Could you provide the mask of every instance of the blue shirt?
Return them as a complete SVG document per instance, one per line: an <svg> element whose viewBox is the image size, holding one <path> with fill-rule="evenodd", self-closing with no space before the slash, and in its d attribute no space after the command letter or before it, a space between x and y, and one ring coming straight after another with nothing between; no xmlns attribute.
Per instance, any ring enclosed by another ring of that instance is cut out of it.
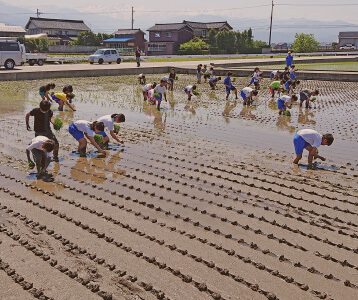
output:
<svg viewBox="0 0 358 300"><path fill-rule="evenodd" d="M225 85L231 86L232 84L231 83L231 79L229 76L225 78L223 82L224 86Z"/></svg>
<svg viewBox="0 0 358 300"><path fill-rule="evenodd" d="M217 82L217 78L216 77L212 77L208 80L211 82Z"/></svg>
<svg viewBox="0 0 358 300"><path fill-rule="evenodd" d="M291 66L293 61L293 56L291 55L287 55L286 60L286 64L287 66Z"/></svg>

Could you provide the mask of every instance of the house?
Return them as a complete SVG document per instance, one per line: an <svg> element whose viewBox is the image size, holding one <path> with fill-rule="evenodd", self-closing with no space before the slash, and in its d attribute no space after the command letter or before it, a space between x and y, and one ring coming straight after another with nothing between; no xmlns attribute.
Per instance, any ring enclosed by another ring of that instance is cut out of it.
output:
<svg viewBox="0 0 358 300"><path fill-rule="evenodd" d="M228 23L227 21L217 22L196 22L188 21L184 20L183 23L186 24L190 25L194 30L194 36L199 37L205 40L208 36L208 34L211 29L215 29L217 33L218 32L223 30L230 31L233 29Z"/></svg>
<svg viewBox="0 0 358 300"><path fill-rule="evenodd" d="M353 44L357 50L358 48L358 31L350 31L346 32L339 32L338 39L338 45L339 47L343 46L347 44Z"/></svg>
<svg viewBox="0 0 358 300"><path fill-rule="evenodd" d="M47 34L49 40L52 40L56 42L56 44L63 45L67 45L71 41L76 38L79 33L86 31L90 31L90 28L81 20L73 20L57 19L41 18L31 17L25 27L28 31L27 35L32 35L44 33Z"/></svg>
<svg viewBox="0 0 358 300"><path fill-rule="evenodd" d="M288 45L287 43L277 43L273 48L273 49L282 50L287 50L289 46Z"/></svg>
<svg viewBox="0 0 358 300"><path fill-rule="evenodd" d="M5 23L0 23L0 37L24 37L26 32L21 26L10 26L3 24Z"/></svg>
<svg viewBox="0 0 358 300"><path fill-rule="evenodd" d="M180 47L180 44L185 43L189 41L193 38L194 34L194 29L190 25L181 23L169 23L167 24L156 24L147 30L149 33L149 42L145 42L145 51L147 55L169 55L176 54Z"/></svg>
<svg viewBox="0 0 358 300"><path fill-rule="evenodd" d="M145 33L142 30L138 29L117 29L119 30L114 33L114 37L103 41L105 47L115 48L120 49L134 49L139 46L139 49L144 49L146 40L144 37Z"/></svg>
<svg viewBox="0 0 358 300"><path fill-rule="evenodd" d="M180 44L188 42L194 37L199 37L205 40L208 36L209 31L213 28L217 31L225 30L229 31L233 29L226 21L220 22L207 22L209 23L185 21L185 20L181 23L177 23L157 24L148 29L149 35L149 42L146 43L146 51L147 55L169 55L176 54L180 47Z"/></svg>

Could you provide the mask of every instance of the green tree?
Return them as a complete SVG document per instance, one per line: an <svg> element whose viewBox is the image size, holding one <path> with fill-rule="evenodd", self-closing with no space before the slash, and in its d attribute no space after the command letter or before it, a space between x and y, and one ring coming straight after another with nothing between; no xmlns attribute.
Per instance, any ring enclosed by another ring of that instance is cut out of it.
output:
<svg viewBox="0 0 358 300"><path fill-rule="evenodd" d="M213 28L211 29L210 30L208 36L208 44L212 47L216 47L217 45L217 38L216 40L217 31Z"/></svg>
<svg viewBox="0 0 358 300"><path fill-rule="evenodd" d="M219 31L216 37L217 41L217 45L219 49L220 50L225 51L228 53L235 53L236 51L236 46L235 48L236 42L236 34L234 33L236 32L223 30L224 31Z"/></svg>
<svg viewBox="0 0 358 300"><path fill-rule="evenodd" d="M314 52L318 50L319 42L315 39L313 34L306 34L302 33L300 34L296 33L295 36L295 40L293 44L293 51L302 53L309 52Z"/></svg>
<svg viewBox="0 0 358 300"><path fill-rule="evenodd" d="M207 44L202 40L197 37L194 37L193 39L186 43L180 45L180 48L179 53L182 54L202 54L203 52L208 50L208 44Z"/></svg>
<svg viewBox="0 0 358 300"><path fill-rule="evenodd" d="M98 38L96 34L90 31L83 31L85 32L80 32L75 40L71 42L72 45L91 46L98 46L101 44L98 42Z"/></svg>

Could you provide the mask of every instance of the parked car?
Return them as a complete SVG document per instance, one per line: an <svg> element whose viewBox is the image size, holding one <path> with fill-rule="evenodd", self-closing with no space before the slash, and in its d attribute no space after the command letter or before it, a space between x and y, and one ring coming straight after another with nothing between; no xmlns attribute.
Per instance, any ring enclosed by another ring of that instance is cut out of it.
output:
<svg viewBox="0 0 358 300"><path fill-rule="evenodd" d="M118 65L119 64L121 63L121 59L117 50L115 49L98 49L95 53L89 56L89 60L90 64L96 63L103 64L104 62L108 62L110 64L115 61Z"/></svg>
<svg viewBox="0 0 358 300"><path fill-rule="evenodd" d="M352 49L356 49L355 45L351 44L346 44L342 46L338 49L343 49L347 50Z"/></svg>
<svg viewBox="0 0 358 300"><path fill-rule="evenodd" d="M46 54L30 53L26 53L25 47L22 43L21 45L23 53L23 61L24 65L26 62L31 66L37 64L40 66L42 66L47 59L47 55Z"/></svg>
<svg viewBox="0 0 358 300"><path fill-rule="evenodd" d="M15 66L24 64L24 60L25 54L23 51L22 45L16 40L10 38L6 38L4 39L0 39L0 67L3 66L7 69L13 69Z"/></svg>

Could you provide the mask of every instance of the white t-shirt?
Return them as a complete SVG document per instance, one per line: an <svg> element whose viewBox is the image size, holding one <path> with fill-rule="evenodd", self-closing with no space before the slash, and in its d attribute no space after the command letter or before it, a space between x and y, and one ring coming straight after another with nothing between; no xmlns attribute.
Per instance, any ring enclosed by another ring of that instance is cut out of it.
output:
<svg viewBox="0 0 358 300"><path fill-rule="evenodd" d="M295 69L293 68L290 69L290 74L295 73Z"/></svg>
<svg viewBox="0 0 358 300"><path fill-rule="evenodd" d="M275 76L278 74L278 71L272 71L271 74Z"/></svg>
<svg viewBox="0 0 358 300"><path fill-rule="evenodd" d="M280 97L279 96L278 100L281 100L285 102L286 103L291 102L291 97L286 95L284 95Z"/></svg>
<svg viewBox="0 0 358 300"><path fill-rule="evenodd" d="M50 140L47 137L43 136L38 136L33 139L32 139L31 143L27 148L28 151L30 151L34 149L42 150L43 151L42 145L45 141ZM52 154L52 152L48 153L46 153L49 158Z"/></svg>
<svg viewBox="0 0 358 300"><path fill-rule="evenodd" d="M296 133L300 136L308 143L312 146L317 148L321 145L322 139L322 135L316 131L311 129L303 129L299 131Z"/></svg>
<svg viewBox="0 0 358 300"><path fill-rule="evenodd" d="M250 95L253 90L253 89L249 87L246 87L242 89L242 91L244 94L246 98L250 97Z"/></svg>
<svg viewBox="0 0 358 300"><path fill-rule="evenodd" d="M99 122L103 122L105 127L107 127L109 131L113 131L114 129L114 119L110 117L112 116L110 115L107 115L103 116L96 120Z"/></svg>
<svg viewBox="0 0 358 300"><path fill-rule="evenodd" d="M146 84L143 88L143 92L149 91L152 87L152 84L150 83L148 84Z"/></svg>
<svg viewBox="0 0 358 300"><path fill-rule="evenodd" d="M162 94L166 92L166 87L164 86L157 85L154 89L155 92L160 93Z"/></svg>
<svg viewBox="0 0 358 300"><path fill-rule="evenodd" d="M151 98L152 98L155 92L154 89L150 89L148 92L148 97Z"/></svg>
<svg viewBox="0 0 358 300"><path fill-rule="evenodd" d="M139 78L143 78L143 74L139 74L138 77Z"/></svg>
<svg viewBox="0 0 358 300"><path fill-rule="evenodd" d="M253 76L254 78L254 82L258 82L260 78L258 77L263 73L261 72L255 72Z"/></svg>
<svg viewBox="0 0 358 300"><path fill-rule="evenodd" d="M89 136L94 137L95 132L91 130L90 126L91 124L91 122L84 120L79 120L75 122L74 123L74 124L78 130L82 132L87 134Z"/></svg>
<svg viewBox="0 0 358 300"><path fill-rule="evenodd" d="M187 89L187 92L191 93L193 89L193 85L189 85L184 89Z"/></svg>

